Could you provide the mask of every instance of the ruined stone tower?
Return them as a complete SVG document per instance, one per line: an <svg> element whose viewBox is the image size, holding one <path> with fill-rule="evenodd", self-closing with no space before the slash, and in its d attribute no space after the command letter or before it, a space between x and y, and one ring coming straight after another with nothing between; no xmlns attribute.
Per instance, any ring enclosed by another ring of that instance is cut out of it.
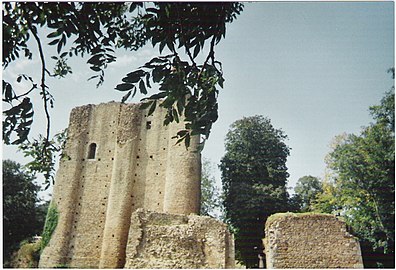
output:
<svg viewBox="0 0 396 270"><path fill-rule="evenodd" d="M126 248L132 213L139 208L157 212L186 215L199 212L200 200L200 153L195 151L199 142L199 137L192 138L190 147L187 151L183 144L175 146L175 139L170 138L179 130L184 128L184 123L173 123L168 126L163 126L163 121L166 111L159 106L153 115L147 117L147 110L140 110L139 104L125 104L111 102L105 104L84 106L73 109L71 113L65 150L66 157L61 160L59 169L56 175L52 204L59 212L58 223L49 243L41 255L40 267L54 267L58 265L67 265L71 267L107 267L112 268L125 266Z"/></svg>

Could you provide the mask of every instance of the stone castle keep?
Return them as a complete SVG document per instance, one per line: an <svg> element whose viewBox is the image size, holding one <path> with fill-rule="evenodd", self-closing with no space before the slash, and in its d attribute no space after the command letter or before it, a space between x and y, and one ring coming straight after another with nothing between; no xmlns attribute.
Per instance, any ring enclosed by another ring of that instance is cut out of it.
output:
<svg viewBox="0 0 396 270"><path fill-rule="evenodd" d="M146 259L154 259L152 252L162 253L157 250L143 250L147 242L154 242L144 233L138 237L135 232L153 227L152 221L141 221L132 215L137 210L158 213L169 213L155 219L164 226L161 231L166 232L166 226L170 226L181 234L185 231L190 231L190 249L195 240L207 241L207 230L213 230L220 239L210 241L223 244L218 246L203 243L202 249L208 252L202 255L199 261L192 264L176 265L170 257L162 266L170 268L174 267L193 268L213 267L218 268L233 267L233 240L225 225L216 221L211 221L211 229L196 225L205 221L189 218L186 215L199 213L200 203L200 180L201 160L200 153L195 151L199 142L199 137L191 138L190 147L187 151L183 144L175 145L176 140L171 138L180 130L184 128L184 123L162 126L166 111L159 106L153 115L147 117L147 110L140 110L140 104L125 104L111 102L105 104L84 106L73 109L71 113L65 152L67 157L62 160L56 176L52 204L59 212L58 223L49 243L41 255L40 267L50 268L61 265L82 268L121 268L128 265L135 268L134 256L146 267L161 267L161 264L151 265L142 263L145 259L140 255L145 254ZM210 255L223 252L223 260L215 261ZM175 222L170 221L172 215L185 215L185 218L174 218ZM176 240L172 248L179 250ZM192 233L196 229L201 233ZM130 233L131 227L136 229Z"/></svg>
<svg viewBox="0 0 396 270"><path fill-rule="evenodd" d="M199 216L200 200L201 156L197 149L200 138L192 137L188 151L183 144L175 145L176 140L171 138L180 130L185 128L183 122L162 126L166 111L158 106L153 115L149 116L147 110L140 110L140 104L124 104L112 102L103 104L78 107L71 112L66 145L57 173L51 205L58 213L57 225L47 245L40 256L39 268L67 267L81 268L235 268L234 249L234 240L226 225L210 217ZM264 244L268 268L363 268L359 244L345 229L345 224L330 215L285 213L272 216L267 220Z"/></svg>

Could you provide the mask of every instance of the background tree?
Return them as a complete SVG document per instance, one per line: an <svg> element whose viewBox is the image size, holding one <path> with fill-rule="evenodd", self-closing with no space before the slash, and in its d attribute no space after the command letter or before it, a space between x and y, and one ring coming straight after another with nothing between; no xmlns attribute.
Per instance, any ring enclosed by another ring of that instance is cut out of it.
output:
<svg viewBox="0 0 396 270"><path fill-rule="evenodd" d="M263 249L261 240L264 236L264 227L267 217L273 213L287 211L288 195L286 189L286 180L288 176L286 164L289 148L284 142L286 137L282 131L274 128L269 119L262 116L255 116L244 118L233 123L226 136L225 145L225 154L221 161L220 167L222 174L222 181L224 196L224 205L226 213L226 219L233 229L235 234L236 257L248 267L258 267L258 255Z"/></svg>
<svg viewBox="0 0 396 270"><path fill-rule="evenodd" d="M322 184L322 192L317 194L315 201L311 201L310 209L317 212L333 214L338 216L343 212L342 210L341 195L341 191L338 186L336 186L333 182L323 181Z"/></svg>
<svg viewBox="0 0 396 270"><path fill-rule="evenodd" d="M295 197L299 200L300 206L300 210L303 212L311 211L312 210L310 206L316 198L317 195L322 192L322 184L318 178L317 177L309 176L304 176L300 178L299 178L294 189L295 193Z"/></svg>
<svg viewBox="0 0 396 270"><path fill-rule="evenodd" d="M370 107L370 111L376 121L366 128L358 135L352 134L345 136L343 140L339 140L333 151L329 154L328 165L333 172L333 180L323 194L319 195L318 200L312 207L324 211L341 213L361 241L364 262L366 267L385 267L394 268L395 228L394 217L395 158L394 147L394 90L387 92L380 105Z"/></svg>
<svg viewBox="0 0 396 270"><path fill-rule="evenodd" d="M219 219L222 219L224 213L223 212L221 191L219 189L216 185L216 181L213 175L214 166L209 159L204 157L202 160L202 165L201 188L201 201L200 214L215 217Z"/></svg>
<svg viewBox="0 0 396 270"><path fill-rule="evenodd" d="M50 109L54 104L54 99L46 83L49 76L62 77L73 71L67 63L69 57L89 55L88 63L94 75L89 78L97 80L97 87L103 83L106 69L109 63L116 61L115 49L120 48L135 51L148 43L159 49L159 54L136 70L129 72L115 88L119 91L125 92L122 103L134 96L138 91L146 96L152 84L159 84L159 92L151 95L142 107L150 107L148 114L152 114L158 105L168 109L163 123L166 125L182 117L186 120L185 129L174 135L188 147L191 135L201 135L204 142L209 136L212 124L217 120L218 114L217 96L224 83L222 65L215 57L215 47L225 36L227 23L231 23L242 10L244 6L240 3L154 2L103 2L99 3L89 2L4 2L2 11L3 19L3 67L7 68L10 63L24 57L31 59L34 52L27 42L32 38L38 49L38 55L41 62L41 78L37 81L27 74L21 74L16 79L17 83L28 82L30 86L25 93L17 95L11 82L3 80L3 100L4 104L3 139L6 144L25 144L25 152L30 154L28 138L34 115L33 105L31 97L32 92L40 92L47 121L47 127L44 135L38 141L30 143L32 148L42 144L41 158L44 170L52 166L52 159L50 131ZM56 55L48 55L43 43L56 47ZM50 33L43 38L40 28L50 29ZM56 61L53 70L49 67L49 59ZM53 175L46 174L46 178L49 182ZM41 172L40 167L36 167L35 171Z"/></svg>
<svg viewBox="0 0 396 270"><path fill-rule="evenodd" d="M4 160L3 163L3 255L4 261L8 260L12 252L17 249L21 241L36 234L41 234L43 228L46 211L42 208L46 205L38 205L39 200L37 194L40 187L33 183L34 176L25 172L19 164L10 160Z"/></svg>

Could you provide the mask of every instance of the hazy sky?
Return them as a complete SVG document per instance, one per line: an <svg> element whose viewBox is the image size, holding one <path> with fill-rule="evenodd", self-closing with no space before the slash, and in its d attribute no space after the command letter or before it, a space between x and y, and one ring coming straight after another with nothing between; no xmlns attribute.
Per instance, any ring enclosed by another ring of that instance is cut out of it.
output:
<svg viewBox="0 0 396 270"><path fill-rule="evenodd" d="M219 119L214 125L209 139L202 154L217 165L224 154L224 139L231 123L245 116L262 115L270 118L275 128L282 129L289 138L286 142L292 149L287 165L290 173L289 186L293 186L298 179L304 175L323 176L325 167L324 157L330 150L328 146L333 137L342 133L358 133L362 126L367 126L371 120L368 110L369 106L378 104L386 91L394 84L387 69L394 66L394 2L255 2L245 4L245 10L232 24L228 25L226 37L216 48L216 58L222 62L226 83L219 97ZM118 60L107 71L104 85L96 90L94 82L85 81L93 74L80 58L70 62L74 71L72 75L63 80L51 79L48 83L56 100L55 107L52 111L52 134L67 127L70 110L75 106L121 99L122 94L114 89L124 75L143 64L157 54L149 46L137 52L120 51ZM11 81L20 73L28 71L33 73L40 68L39 59L20 61L3 71L3 78ZM3 147L3 158L9 158L22 163L27 162L20 153L15 153L15 147ZM39 103L36 108L38 118L34 124L33 134L44 133L44 121ZM220 182L220 173L216 170L215 175ZM138 97L131 102L138 102Z"/></svg>

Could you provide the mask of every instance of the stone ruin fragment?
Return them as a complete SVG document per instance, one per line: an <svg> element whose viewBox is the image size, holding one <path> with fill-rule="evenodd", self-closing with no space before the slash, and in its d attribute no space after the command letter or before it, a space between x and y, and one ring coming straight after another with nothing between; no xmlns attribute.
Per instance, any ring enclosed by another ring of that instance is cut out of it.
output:
<svg viewBox="0 0 396 270"><path fill-rule="evenodd" d="M140 110L140 104L126 104L112 102L103 104L78 107L72 110L64 153L57 172L50 212L57 213L57 224L47 245L41 254L39 268L67 267L78 268L235 268L233 236L229 232L225 224L208 217L199 216L200 200L201 157L198 149L199 137L192 137L188 151L182 144L176 145L173 136L184 127L184 122L162 125L166 110L159 106L150 117L147 110ZM264 241L267 268L363 268L359 242L348 233L343 222L330 215L318 214L297 214L288 213L271 215L266 224L266 237Z"/></svg>
<svg viewBox="0 0 396 270"><path fill-rule="evenodd" d="M184 123L172 123L167 126L162 125L166 110L158 106L152 115L148 116L148 110L140 110L140 104L125 104L111 102L103 104L78 107L72 110L68 130L68 137L62 159L57 172L51 207L57 211L58 215L57 225L48 244L41 255L39 267L46 268L62 267L90 268L234 268L234 246L232 237L224 224L210 218L198 216L200 205L201 156L197 148L200 139L195 135L191 140L188 151L183 144L176 145L173 137L179 130L184 129Z"/></svg>
<svg viewBox="0 0 396 270"><path fill-rule="evenodd" d="M263 241L265 248L266 262L267 268L339 268L363 268L363 264L360 247L358 240L347 231L345 223L332 215L325 214L303 213L299 214L291 213L279 213L269 217L265 226L265 233L266 237Z"/></svg>

